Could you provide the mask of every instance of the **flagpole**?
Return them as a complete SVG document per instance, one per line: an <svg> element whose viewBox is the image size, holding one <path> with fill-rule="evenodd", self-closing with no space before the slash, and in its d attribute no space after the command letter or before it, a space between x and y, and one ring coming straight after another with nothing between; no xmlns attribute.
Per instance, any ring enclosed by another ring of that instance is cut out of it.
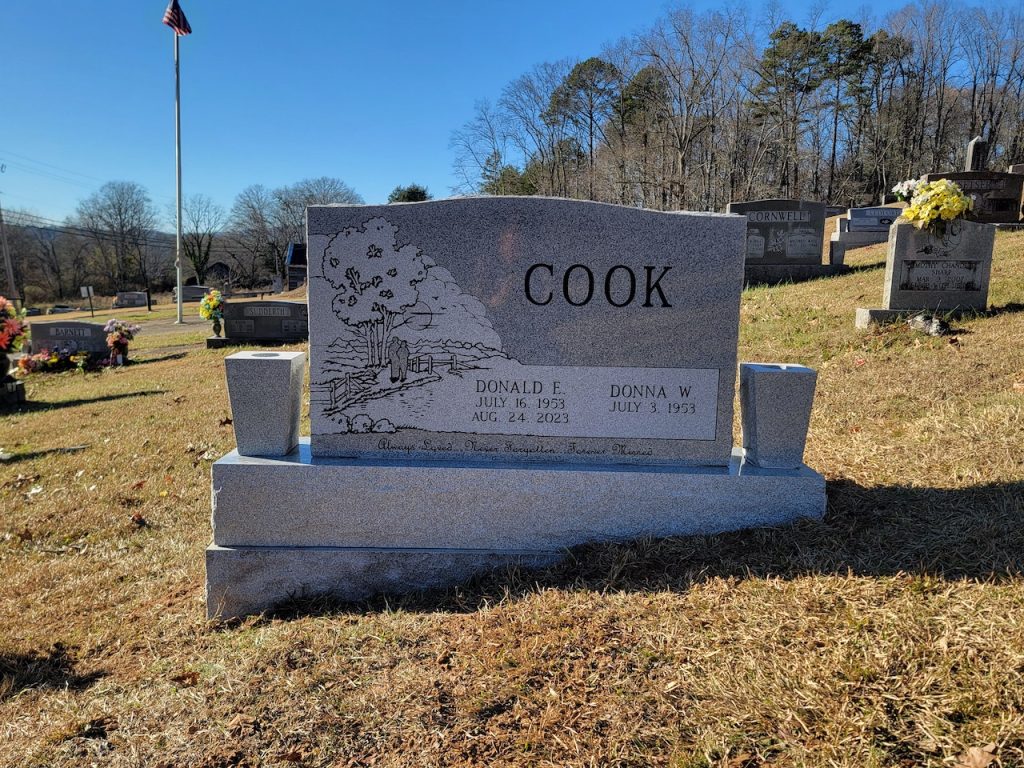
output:
<svg viewBox="0 0 1024 768"><path fill-rule="evenodd" d="M174 39L175 86L175 133L176 173L176 258L175 262L177 287L177 315L176 324L183 324L183 289L181 256L182 228L181 144L180 133L180 81L179 58L179 36L175 30Z"/></svg>

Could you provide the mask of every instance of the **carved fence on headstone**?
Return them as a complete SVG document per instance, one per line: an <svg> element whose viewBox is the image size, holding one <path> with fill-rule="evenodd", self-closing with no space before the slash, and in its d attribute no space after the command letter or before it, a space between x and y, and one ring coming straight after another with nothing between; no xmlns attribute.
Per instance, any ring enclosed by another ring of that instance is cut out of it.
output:
<svg viewBox="0 0 1024 768"><path fill-rule="evenodd" d="M436 359L431 355L422 355L409 359L409 370L418 373L433 373L435 367L447 367L449 371L455 372L459 370L459 364L456 354Z"/></svg>

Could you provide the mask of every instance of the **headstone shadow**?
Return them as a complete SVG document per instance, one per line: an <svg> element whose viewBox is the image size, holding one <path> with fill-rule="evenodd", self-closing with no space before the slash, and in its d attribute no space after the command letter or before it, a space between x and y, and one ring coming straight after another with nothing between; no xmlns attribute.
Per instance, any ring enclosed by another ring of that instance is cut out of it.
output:
<svg viewBox="0 0 1024 768"><path fill-rule="evenodd" d="M992 317L1008 314L1015 314L1020 312L1024 312L1024 303L1011 302L998 307L990 307L984 315Z"/></svg>
<svg viewBox="0 0 1024 768"><path fill-rule="evenodd" d="M54 410L101 403L118 401L123 399L166 394L165 390L142 390L144 391L112 394L91 398L81 398L54 402L34 401L28 401L10 409L10 411L30 412Z"/></svg>
<svg viewBox="0 0 1024 768"><path fill-rule="evenodd" d="M588 545L571 549L561 563L547 569L531 571L513 569L483 575L455 588L399 596L381 596L359 603L341 603L317 596L300 597L279 606L272 616L283 618L345 612L371 612L395 609L417 612L472 612L501 601L524 599L542 589L599 592L683 592L712 579L795 579L823 575L869 577L924 576L947 581L1001 582L1024 575L1024 481L997 483L952 489L893 486L866 487L845 479L828 483L828 512L822 522L804 521L785 527L741 531L707 536L681 537Z"/></svg>
<svg viewBox="0 0 1024 768"><path fill-rule="evenodd" d="M0 702L29 689L71 690L76 691L83 690L105 676L106 672L101 670L83 674L76 670L77 662L70 650L64 644L57 642L45 653L30 652L26 653L0 653Z"/></svg>

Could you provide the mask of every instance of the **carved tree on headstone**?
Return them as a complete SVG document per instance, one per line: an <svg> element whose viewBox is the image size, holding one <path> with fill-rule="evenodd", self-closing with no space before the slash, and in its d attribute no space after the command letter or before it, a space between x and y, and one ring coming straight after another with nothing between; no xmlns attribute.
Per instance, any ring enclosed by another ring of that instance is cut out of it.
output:
<svg viewBox="0 0 1024 768"><path fill-rule="evenodd" d="M379 216L360 226L347 228L330 239L323 257L323 276L337 292L331 305L335 315L347 325L359 330L367 343L367 367L374 368L384 365L388 341L401 316L418 302L418 284L427 278L427 270L421 251L414 245L408 244L398 247L396 237L398 228Z"/></svg>

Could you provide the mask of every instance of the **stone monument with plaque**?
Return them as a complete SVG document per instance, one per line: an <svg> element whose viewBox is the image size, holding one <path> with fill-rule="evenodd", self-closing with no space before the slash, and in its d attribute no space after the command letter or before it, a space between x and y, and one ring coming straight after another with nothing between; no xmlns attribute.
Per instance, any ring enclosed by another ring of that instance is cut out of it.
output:
<svg viewBox="0 0 1024 768"><path fill-rule="evenodd" d="M983 223L1020 226L1024 221L1024 175L1020 174L979 171L967 171L950 173L931 173L924 176L924 181L929 182L945 179L955 182L972 201L971 213L973 220Z"/></svg>
<svg viewBox="0 0 1024 768"><path fill-rule="evenodd" d="M70 353L87 352L91 355L100 356L109 356L110 350L107 344L107 335L102 324L74 321L53 321L51 322L30 322L31 352L36 353L46 350L53 352L66 352Z"/></svg>
<svg viewBox="0 0 1024 768"><path fill-rule="evenodd" d="M748 284L772 284L810 279L837 274L847 269L841 265L824 265L822 260L826 206L822 203L803 200L771 199L754 201L729 203L726 212L740 214L747 217L744 280Z"/></svg>
<svg viewBox="0 0 1024 768"><path fill-rule="evenodd" d="M290 596L328 593L344 600L450 584L481 570L509 564L542 565L555 561L566 548L589 542L706 533L822 516L825 505L823 477L792 457L802 455L814 379L801 366L758 366L747 373L765 423L733 449L733 409L737 380L737 345L746 220L735 215L658 212L590 202L497 196L379 206L317 206L307 209L311 436L283 455L228 454L212 466L214 540L207 554L207 597L210 616L234 616L263 610ZM299 410L281 399L297 398L295 359L264 351L260 360L229 360L229 387L235 423L269 412L294 414L268 435L268 425L258 424L261 444L290 444ZM783 465L758 463L755 457L783 457Z"/></svg>
<svg viewBox="0 0 1024 768"><path fill-rule="evenodd" d="M207 338L207 348L214 348L246 344L259 345L302 343L308 339L308 314L306 304L300 302L280 301L228 301L223 306L224 337L211 336Z"/></svg>
<svg viewBox="0 0 1024 768"><path fill-rule="evenodd" d="M836 229L830 236L829 264L840 265L844 263L846 250L887 242L890 227L901 214L902 208L878 206L879 207L852 208L847 211L845 216L837 220Z"/></svg>
<svg viewBox="0 0 1024 768"><path fill-rule="evenodd" d="M899 221L892 225L884 281L882 308L857 308L855 326L864 330L874 323L884 323L924 311L954 315L967 311L983 311L987 309L988 292L995 233L995 226L959 219L948 223L943 234L937 235L918 229L908 222Z"/></svg>

